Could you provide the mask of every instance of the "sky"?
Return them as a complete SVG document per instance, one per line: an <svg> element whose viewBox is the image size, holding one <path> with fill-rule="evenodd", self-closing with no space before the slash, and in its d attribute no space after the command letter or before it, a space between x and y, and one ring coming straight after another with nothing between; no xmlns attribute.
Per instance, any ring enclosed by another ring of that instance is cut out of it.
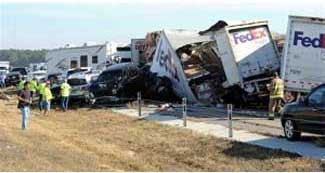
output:
<svg viewBox="0 0 325 173"><path fill-rule="evenodd" d="M131 38L144 38L147 32L165 29L178 29L203 30L208 28L219 20L231 21L254 20L267 20L272 31L282 33L286 32L288 15L296 15L322 17L325 18L325 0L275 0L271 1L259 0L151 0L53 0L0 0L0 49L6 49L10 48L21 49L39 49L44 48L49 49L61 47L66 44L81 45L86 42L93 43L103 43L106 41L113 41L121 43L129 43Z"/></svg>

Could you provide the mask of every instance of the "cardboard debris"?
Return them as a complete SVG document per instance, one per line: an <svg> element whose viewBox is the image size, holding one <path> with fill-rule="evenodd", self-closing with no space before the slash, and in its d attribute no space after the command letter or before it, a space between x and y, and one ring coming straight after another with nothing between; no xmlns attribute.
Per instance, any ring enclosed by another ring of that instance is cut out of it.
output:
<svg viewBox="0 0 325 173"><path fill-rule="evenodd" d="M147 34L144 41L144 50L140 55L139 60L141 64L143 64L150 63L153 59L153 57L155 53L157 44L159 40L160 36L160 31L157 31L148 33Z"/></svg>
<svg viewBox="0 0 325 173"><path fill-rule="evenodd" d="M207 103L215 103L220 102L221 97L225 91L219 89L223 86L221 86L225 79L222 64L218 56L213 49L216 43L215 41L211 41L207 42L203 42L187 45L178 49L176 52L180 58L183 65L185 75L186 75L188 82L194 94L200 102Z"/></svg>

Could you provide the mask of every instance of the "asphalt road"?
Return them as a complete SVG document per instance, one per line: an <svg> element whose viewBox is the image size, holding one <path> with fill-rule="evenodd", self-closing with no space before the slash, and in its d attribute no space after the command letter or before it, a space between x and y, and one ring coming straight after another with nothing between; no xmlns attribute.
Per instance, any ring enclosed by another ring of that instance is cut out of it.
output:
<svg viewBox="0 0 325 173"><path fill-rule="evenodd" d="M233 128L237 130L243 130L254 133L275 137L280 137L280 138L284 137L283 129L279 117L274 120L268 120L266 116L266 112L260 111L234 110L233 115ZM188 118L192 121L203 122L211 124L218 124L227 127L229 123L226 109L219 108L207 107L192 106L187 107L187 114ZM161 115L166 115L173 116L182 117L182 107L178 106L166 107L159 110ZM302 141L311 142L315 141L317 139L321 138L325 138L318 135L303 133ZM149 106L145 109L155 109L158 107Z"/></svg>
<svg viewBox="0 0 325 173"><path fill-rule="evenodd" d="M274 120L267 120L267 118L256 115L246 115L239 111L235 111L241 113L233 113L233 128L239 130L244 130L260 134L274 136L283 136L283 131L280 120L277 118ZM189 107L187 112L187 116L188 116L190 120L203 122L211 124L219 124L224 126L228 126L229 122L226 110L222 109L213 108L195 107ZM165 109L161 111L161 115L171 115L175 116L182 117L182 108L168 108L170 109Z"/></svg>

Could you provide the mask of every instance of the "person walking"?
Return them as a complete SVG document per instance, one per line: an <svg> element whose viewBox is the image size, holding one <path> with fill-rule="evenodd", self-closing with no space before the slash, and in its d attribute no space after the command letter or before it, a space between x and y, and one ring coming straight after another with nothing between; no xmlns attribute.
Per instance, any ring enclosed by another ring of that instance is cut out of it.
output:
<svg viewBox="0 0 325 173"><path fill-rule="evenodd" d="M33 78L30 82L30 87L31 95L32 101L36 95L36 93L38 86L38 82L36 78Z"/></svg>
<svg viewBox="0 0 325 173"><path fill-rule="evenodd" d="M51 101L53 98L52 91L51 93L50 86L50 82L46 82L44 89L43 98L44 112L44 116L48 116L50 115Z"/></svg>
<svg viewBox="0 0 325 173"><path fill-rule="evenodd" d="M1 74L0 72L0 88L5 88L6 86L5 81L6 75L3 71Z"/></svg>
<svg viewBox="0 0 325 173"><path fill-rule="evenodd" d="M70 93L71 86L67 83L67 80L65 80L63 84L62 82L60 89L61 89L61 107L64 112L68 110L69 97Z"/></svg>
<svg viewBox="0 0 325 173"><path fill-rule="evenodd" d="M284 84L283 80L279 77L278 73L274 73L274 75L271 84L269 85L270 95L269 106L268 115L268 119L270 120L274 120L275 113L281 109L281 102L284 95Z"/></svg>
<svg viewBox="0 0 325 173"><path fill-rule="evenodd" d="M39 110L42 111L43 111L44 107L43 99L44 91L46 83L45 82L41 82L43 83L39 84L37 89L38 89L39 98L38 107L39 105Z"/></svg>
<svg viewBox="0 0 325 173"><path fill-rule="evenodd" d="M32 102L30 94L29 83L30 82L25 82L24 85L24 89L19 91L17 96L18 100L18 107L21 111L22 115L22 130L26 130L28 126L28 122L30 111L30 106Z"/></svg>

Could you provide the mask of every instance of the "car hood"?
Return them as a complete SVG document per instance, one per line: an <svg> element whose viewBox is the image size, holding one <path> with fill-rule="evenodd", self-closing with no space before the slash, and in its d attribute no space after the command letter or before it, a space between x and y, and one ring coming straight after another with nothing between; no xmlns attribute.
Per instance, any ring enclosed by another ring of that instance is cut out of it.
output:
<svg viewBox="0 0 325 173"><path fill-rule="evenodd" d="M11 72L6 75L9 76L20 75L20 73L18 72Z"/></svg>

